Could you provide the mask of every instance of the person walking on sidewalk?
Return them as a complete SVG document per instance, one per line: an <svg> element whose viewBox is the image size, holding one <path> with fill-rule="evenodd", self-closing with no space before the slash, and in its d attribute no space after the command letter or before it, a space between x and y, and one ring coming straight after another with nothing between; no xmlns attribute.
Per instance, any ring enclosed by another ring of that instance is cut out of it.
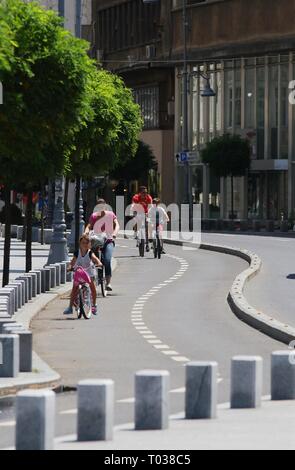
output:
<svg viewBox="0 0 295 470"><path fill-rule="evenodd" d="M107 210L106 205L106 201L102 199L98 199L95 211L91 216L88 224L85 230L85 235L90 235L91 230L97 235L104 235L106 240L105 244L102 250L103 259L103 263L105 267L106 281L106 287L107 291L112 291L113 289L111 285L112 273L112 261L113 253L115 245L115 240L120 230L120 226L116 216L114 212Z"/></svg>

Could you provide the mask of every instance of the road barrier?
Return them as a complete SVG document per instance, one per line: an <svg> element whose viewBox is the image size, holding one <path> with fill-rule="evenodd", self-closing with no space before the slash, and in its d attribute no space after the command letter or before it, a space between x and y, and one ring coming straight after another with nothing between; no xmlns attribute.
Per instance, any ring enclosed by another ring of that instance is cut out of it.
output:
<svg viewBox="0 0 295 470"><path fill-rule="evenodd" d="M135 375L135 428L138 430L154 430L167 429L169 422L169 383L170 375L168 371L142 370Z"/></svg>
<svg viewBox="0 0 295 470"><path fill-rule="evenodd" d="M84 380L78 383L78 404L77 437L78 442L103 441L113 440L114 418L114 384L112 380ZM17 396L16 429L16 449L23 450L48 450L53 448L53 431L55 415L54 398L54 393L47 391L37 392L31 391L19 392ZM144 370L135 373L135 430L166 430L169 426L169 389L170 375L168 371ZM211 420L217 417L217 394L218 364L214 362L191 362L186 364L185 395L185 419ZM231 362L231 374L230 409L242 409L257 408L261 406L263 361L261 357L253 356L234 356ZM295 367L290 359L291 351L279 351L273 353L271 366L272 394L272 400L295 400ZM12 337L0 335L0 339ZM40 436L35 432L38 427ZM48 434L47 440L43 437Z"/></svg>
<svg viewBox="0 0 295 470"><path fill-rule="evenodd" d="M19 372L19 336L14 334L8 335L2 334L0 337L0 378L14 378L18 376Z"/></svg>
<svg viewBox="0 0 295 470"><path fill-rule="evenodd" d="M231 372L231 409L252 408L257 408L261 406L263 375L263 361L261 357L241 356L237 356L232 359Z"/></svg>
<svg viewBox="0 0 295 470"><path fill-rule="evenodd" d="M185 413L186 419L213 419L217 417L217 391L218 385L217 381L218 377L218 364L215 362L191 362L186 365L186 381L185 404Z"/></svg>
<svg viewBox="0 0 295 470"><path fill-rule="evenodd" d="M39 391L28 390L30 391L23 391L18 393L16 403L16 450L52 450L54 446L55 418L55 393L49 390Z"/></svg>
<svg viewBox="0 0 295 470"><path fill-rule="evenodd" d="M272 354L271 363L271 394L272 400L291 400L295 399L295 372L294 355L294 351L287 350L285 351L277 351Z"/></svg>
<svg viewBox="0 0 295 470"><path fill-rule="evenodd" d="M104 441L113 439L114 413L114 384L112 380L85 380L78 383L78 428L77 433L78 437L78 441Z"/></svg>

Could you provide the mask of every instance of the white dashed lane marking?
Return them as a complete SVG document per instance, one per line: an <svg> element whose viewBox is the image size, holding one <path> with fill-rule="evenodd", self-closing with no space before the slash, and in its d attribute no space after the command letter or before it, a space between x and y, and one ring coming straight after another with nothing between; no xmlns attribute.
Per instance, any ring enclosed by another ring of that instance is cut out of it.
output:
<svg viewBox="0 0 295 470"><path fill-rule="evenodd" d="M140 296L135 302L131 312L131 320L134 327L137 331L152 347L173 360L173 361L184 364L190 362L189 358L182 356L176 351L172 350L167 344L163 344L161 340L146 326L143 316L145 307L147 303L154 295L158 294L161 290L177 281L185 274L189 267L188 262L182 258L172 255L168 255L166 256L177 261L180 265L180 267L176 273L168 279L151 288L147 293Z"/></svg>

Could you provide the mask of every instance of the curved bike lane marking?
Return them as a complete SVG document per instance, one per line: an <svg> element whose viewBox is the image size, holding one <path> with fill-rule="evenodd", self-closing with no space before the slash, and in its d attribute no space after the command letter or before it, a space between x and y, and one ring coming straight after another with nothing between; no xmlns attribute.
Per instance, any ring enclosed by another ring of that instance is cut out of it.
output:
<svg viewBox="0 0 295 470"><path fill-rule="evenodd" d="M182 363L184 364L190 362L189 358L182 356L168 345L163 343L150 329L146 324L143 317L145 305L153 296L158 294L163 289L180 279L187 271L189 267L188 261L181 257L169 254L165 256L178 261L181 267L178 270L173 276L151 288L146 294L140 296L135 302L131 311L131 322L138 333L155 349L176 362Z"/></svg>

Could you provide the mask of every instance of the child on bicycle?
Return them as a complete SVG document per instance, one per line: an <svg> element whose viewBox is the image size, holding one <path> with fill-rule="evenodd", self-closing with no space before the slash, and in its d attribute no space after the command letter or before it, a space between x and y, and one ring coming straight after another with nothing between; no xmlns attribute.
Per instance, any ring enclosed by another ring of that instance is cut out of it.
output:
<svg viewBox="0 0 295 470"><path fill-rule="evenodd" d="M82 267L87 273L91 279L90 287L92 296L92 313L97 316L96 295L95 276L94 265L97 267L103 266L101 262L95 255L91 250L91 242L89 236L84 234L80 239L80 247L78 251L74 253L73 259L71 261L68 271L71 271L78 267ZM65 315L73 314L73 308L78 292L78 286L73 285L70 300L70 305L64 312Z"/></svg>

